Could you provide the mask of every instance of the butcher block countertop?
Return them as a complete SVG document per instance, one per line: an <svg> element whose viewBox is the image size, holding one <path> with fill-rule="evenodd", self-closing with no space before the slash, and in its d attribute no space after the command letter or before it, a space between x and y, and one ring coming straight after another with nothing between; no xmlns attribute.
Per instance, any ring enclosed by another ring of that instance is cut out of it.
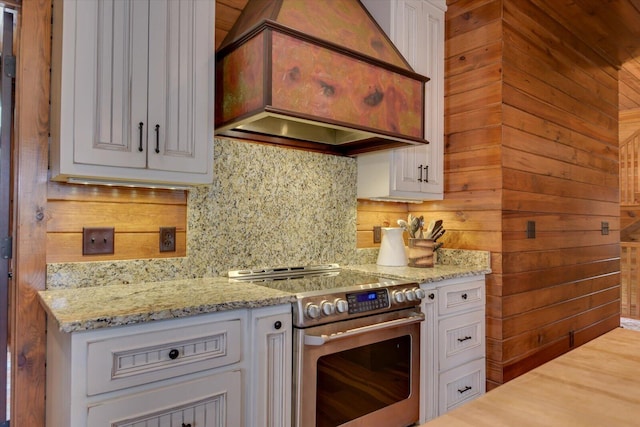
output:
<svg viewBox="0 0 640 427"><path fill-rule="evenodd" d="M423 425L423 427L458 426L481 427L512 426L579 427L598 427L639 426L640 420L640 332L621 328L617 328L493 390L482 396Z"/></svg>

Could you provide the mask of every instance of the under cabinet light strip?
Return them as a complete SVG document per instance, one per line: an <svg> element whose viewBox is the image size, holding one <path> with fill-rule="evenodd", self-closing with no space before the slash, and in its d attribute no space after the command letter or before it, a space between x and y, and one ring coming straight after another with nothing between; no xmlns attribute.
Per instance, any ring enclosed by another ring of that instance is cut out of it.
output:
<svg viewBox="0 0 640 427"><path fill-rule="evenodd" d="M90 179L69 177L66 182L72 184L95 185L100 185L112 187L120 187L139 188L156 189L179 190L188 190L192 187L184 185L178 185L157 183L153 183L129 181L111 181L94 179Z"/></svg>

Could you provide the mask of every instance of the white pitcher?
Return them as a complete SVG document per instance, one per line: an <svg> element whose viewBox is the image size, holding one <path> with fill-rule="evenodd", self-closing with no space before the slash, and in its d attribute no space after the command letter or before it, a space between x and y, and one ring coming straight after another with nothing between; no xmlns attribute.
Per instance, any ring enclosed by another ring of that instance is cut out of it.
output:
<svg viewBox="0 0 640 427"><path fill-rule="evenodd" d="M404 228L385 227L381 229L381 243L376 265L385 266L407 266L408 260L404 244L403 236Z"/></svg>

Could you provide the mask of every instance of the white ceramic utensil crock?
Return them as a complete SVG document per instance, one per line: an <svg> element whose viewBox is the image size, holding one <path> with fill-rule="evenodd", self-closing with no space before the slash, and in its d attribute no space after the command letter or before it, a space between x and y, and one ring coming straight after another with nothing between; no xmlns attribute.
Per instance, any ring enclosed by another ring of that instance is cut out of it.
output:
<svg viewBox="0 0 640 427"><path fill-rule="evenodd" d="M406 266L408 262L403 237L404 228L386 227L381 228L381 243L376 265L385 266Z"/></svg>

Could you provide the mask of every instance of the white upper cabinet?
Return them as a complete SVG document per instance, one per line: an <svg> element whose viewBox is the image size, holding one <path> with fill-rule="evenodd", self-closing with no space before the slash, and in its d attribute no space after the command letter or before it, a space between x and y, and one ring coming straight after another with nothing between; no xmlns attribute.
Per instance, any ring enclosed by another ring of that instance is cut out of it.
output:
<svg viewBox="0 0 640 427"><path fill-rule="evenodd" d="M212 182L213 144L213 113L215 0L58 0L54 3L52 76L51 179L64 181L71 177L116 181L120 180L169 184L199 184Z"/></svg>
<svg viewBox="0 0 640 427"><path fill-rule="evenodd" d="M425 85L425 138L429 141L428 145L362 154L358 156L358 198L367 198L383 200L430 200L443 198L444 97L444 15L446 8L445 2L441 0L363 0L363 3L385 31L416 72L431 78Z"/></svg>

